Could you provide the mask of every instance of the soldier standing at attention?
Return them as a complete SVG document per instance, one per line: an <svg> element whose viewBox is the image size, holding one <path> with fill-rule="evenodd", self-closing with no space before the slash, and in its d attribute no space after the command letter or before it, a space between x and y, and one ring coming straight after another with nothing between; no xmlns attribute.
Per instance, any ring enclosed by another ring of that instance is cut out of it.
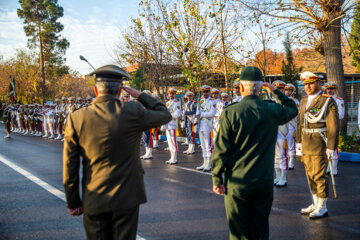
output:
<svg viewBox="0 0 360 240"><path fill-rule="evenodd" d="M201 170L208 173L211 169L211 165L210 161L213 148L212 143L212 139L211 132L213 128L213 119L216 113L216 104L214 104L210 97L210 93L211 87L207 85L204 85L200 88L203 94L200 103L200 107L197 111L196 115L200 117L199 128L199 134L202 151L203 162L202 166L196 167L197 170Z"/></svg>
<svg viewBox="0 0 360 240"><path fill-rule="evenodd" d="M8 134L3 138L10 138L11 131L10 130L11 112L11 105L7 106L6 102L5 104L4 102L2 105L2 111L3 109L2 115L6 132Z"/></svg>
<svg viewBox="0 0 360 240"><path fill-rule="evenodd" d="M287 143L287 154L289 159L288 164L288 169L293 171L294 167L294 161L296 153L295 148L296 150L295 141L296 134L297 128L297 119L295 116L288 124L288 133L286 137ZM298 109L299 107L299 100L295 98L294 99L294 94L296 91L296 89L294 85L290 83L287 83L285 87L285 95L287 96L294 101Z"/></svg>
<svg viewBox="0 0 360 240"><path fill-rule="evenodd" d="M227 107L229 104L228 100L229 96L227 93L221 93L221 101L219 101L216 105L216 113L214 119L214 128L215 130L213 138L213 141L214 143L217 135L217 131L219 127L219 121L221 114L225 107Z"/></svg>
<svg viewBox="0 0 360 240"><path fill-rule="evenodd" d="M296 138L297 146L302 152L302 158L313 199L313 203L306 208L301 209L302 215L308 215L312 219L320 218L327 216L328 212L326 206L329 193L328 179L326 173L326 168L328 164L328 159L332 158L338 144L338 135L339 121L337 105L335 101L331 96L323 94L321 90L321 82L318 76L310 72L303 72L300 77L305 86L305 91L308 95L301 99L298 120L298 129Z"/></svg>
<svg viewBox="0 0 360 240"><path fill-rule="evenodd" d="M185 106L184 112L185 118L185 130L188 142L189 145L187 150L182 153L186 154L194 154L195 152L195 137L194 128L196 109L196 101L193 100L194 96L194 93L190 91L187 91L185 95L187 98L187 102Z"/></svg>
<svg viewBox="0 0 360 240"><path fill-rule="evenodd" d="M336 83L330 82L328 82L324 84L325 92L328 95L332 96L332 97L335 101L337 104L338 112L339 116L339 120L340 121L343 119L345 114L345 110L344 101L342 98L337 96L336 93L337 86ZM333 172L334 176L337 176L338 174L338 164L339 156L338 147L334 153L332 160L333 166ZM330 167L328 164L327 173L330 173ZM339 123L340 126L340 122Z"/></svg>
<svg viewBox="0 0 360 240"><path fill-rule="evenodd" d="M140 143L142 131L162 125L171 120L171 116L164 105L150 96L134 89L125 87L123 89L132 95L139 102L130 102L125 104L118 99L122 88L122 78L129 76L125 71L115 65L107 65L96 70L91 74L95 74L95 92L97 97L91 105L70 113L67 119L63 155L63 180L68 210L71 215L79 215L84 213L84 224L87 240L100 239L127 240L135 240L136 236L139 210L139 205L146 202L145 188L143 177L144 172L140 159ZM80 156L82 156L83 174L83 179L80 179ZM80 184L82 180L82 199L80 195Z"/></svg>
<svg viewBox="0 0 360 240"><path fill-rule="evenodd" d="M281 124L278 129L277 142L276 140L275 151L275 162L274 166L275 170L275 174L276 178L274 180L274 185L278 187L283 187L287 186L287 177L286 179L288 168L287 143L286 136L288 135L289 129L288 123L284 123L286 124ZM285 82L284 82L280 80L277 80L273 82L273 86L275 87L283 93L284 93L285 86ZM274 101L276 102L279 100L275 98Z"/></svg>
<svg viewBox="0 0 360 240"><path fill-rule="evenodd" d="M181 115L180 104L176 99L176 93L177 93L176 89L172 88L171 87L168 91L169 96L169 100L166 104L166 106L172 117L172 121L168 122L165 126L167 142L168 142L168 148L171 154L171 158L165 163L169 164L177 164L177 156L178 146L176 136L176 132L178 125L178 120Z"/></svg>
<svg viewBox="0 0 360 240"><path fill-rule="evenodd" d="M152 157L153 144L152 135L152 129L147 130L143 131L142 140L143 143L145 147L145 154L139 158L144 159L151 159ZM147 94L150 96L152 96L152 93L148 90L144 90L143 93Z"/></svg>
<svg viewBox="0 0 360 240"><path fill-rule="evenodd" d="M297 115L297 109L294 102L288 98L279 90L270 84L262 82L262 72L256 67L245 67L242 71L240 77L240 84L243 100L239 103L231 105L225 108L220 118L220 126L214 148L212 159L212 169L213 191L224 196L226 213L228 221L230 239L269 239L269 223L268 219L273 201L274 157L275 147L279 125L286 123ZM278 99L278 103L262 101L259 97L262 86L267 88Z"/></svg>

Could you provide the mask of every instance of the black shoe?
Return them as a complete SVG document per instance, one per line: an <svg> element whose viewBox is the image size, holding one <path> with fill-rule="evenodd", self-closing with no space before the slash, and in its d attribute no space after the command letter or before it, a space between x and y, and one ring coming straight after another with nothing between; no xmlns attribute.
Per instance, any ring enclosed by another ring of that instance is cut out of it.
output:
<svg viewBox="0 0 360 240"><path fill-rule="evenodd" d="M294 170L294 167L289 167L288 170Z"/></svg>

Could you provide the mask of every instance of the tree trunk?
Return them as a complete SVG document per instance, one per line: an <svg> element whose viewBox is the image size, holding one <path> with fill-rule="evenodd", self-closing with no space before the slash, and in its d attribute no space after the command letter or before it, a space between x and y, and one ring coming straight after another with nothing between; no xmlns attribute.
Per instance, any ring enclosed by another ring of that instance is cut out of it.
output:
<svg viewBox="0 0 360 240"><path fill-rule="evenodd" d="M333 23L326 32L323 33L324 41L325 65L326 66L327 80L331 82L335 82L338 86L337 91L337 95L344 99L345 105L345 116L340 127L341 131L347 131L347 119L346 121L347 112L346 103L347 103L345 87L345 81L344 74L342 57L341 48L341 22L342 21L338 20L333 22Z"/></svg>
<svg viewBox="0 0 360 240"><path fill-rule="evenodd" d="M40 19L38 19L38 36L40 56L40 66L41 70L42 86L42 101L44 105L45 95L45 75L44 62L43 45L42 39L41 36L41 26ZM35 1L35 5L36 13L37 18L39 18L38 14L38 8L37 1Z"/></svg>

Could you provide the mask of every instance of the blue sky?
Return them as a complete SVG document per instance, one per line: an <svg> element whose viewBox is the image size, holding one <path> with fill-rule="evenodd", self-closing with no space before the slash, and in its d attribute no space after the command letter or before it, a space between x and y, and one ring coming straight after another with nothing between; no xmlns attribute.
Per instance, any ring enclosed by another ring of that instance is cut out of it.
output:
<svg viewBox="0 0 360 240"><path fill-rule="evenodd" d="M94 67L98 67L107 64L115 63L112 57L116 44L120 43L120 32L130 24L130 17L137 17L137 8L140 0L58 0L58 4L64 8L64 16L59 21L65 26L62 35L71 43L66 53L67 63L71 68L83 74L89 73L91 70L85 62L79 60L79 55L83 55ZM0 55L7 59L13 56L16 49L26 48L27 40L23 30L22 20L17 17L16 11L19 6L18 0L0 0Z"/></svg>

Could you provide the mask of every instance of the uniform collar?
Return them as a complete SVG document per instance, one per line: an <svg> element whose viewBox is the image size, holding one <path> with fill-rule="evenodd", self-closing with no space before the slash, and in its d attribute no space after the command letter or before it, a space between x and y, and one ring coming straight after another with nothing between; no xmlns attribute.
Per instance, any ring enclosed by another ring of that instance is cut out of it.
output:
<svg viewBox="0 0 360 240"><path fill-rule="evenodd" d="M96 97L94 101L92 102L95 103L99 103L107 101L116 100L118 99L115 96L111 95L103 95L101 96Z"/></svg>
<svg viewBox="0 0 360 240"><path fill-rule="evenodd" d="M250 100L259 99L259 96L255 95L248 95L244 97L243 100L249 99Z"/></svg>

